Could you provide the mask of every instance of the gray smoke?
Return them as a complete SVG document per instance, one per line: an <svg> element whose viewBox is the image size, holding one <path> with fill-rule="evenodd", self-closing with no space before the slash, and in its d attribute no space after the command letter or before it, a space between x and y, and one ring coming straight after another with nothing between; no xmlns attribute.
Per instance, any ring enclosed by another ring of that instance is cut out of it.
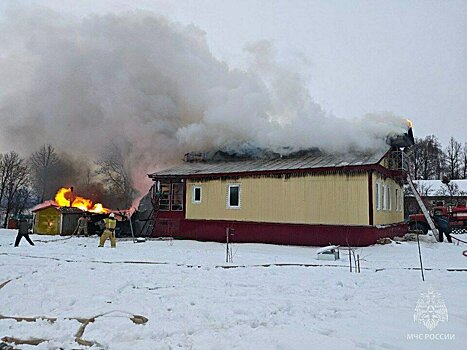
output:
<svg viewBox="0 0 467 350"><path fill-rule="evenodd" d="M147 189L146 173L179 161L186 152L240 147L247 144L276 151L285 147L291 151L319 146L323 151L343 152L384 147L387 134L406 131L405 120L388 114L369 115L352 121L333 116L322 109L312 98L301 75L279 64L269 43L260 42L248 47L252 60L250 69L244 71L231 68L211 55L204 33L195 26L183 26L148 12L135 12L117 15L93 16L79 19L43 8L30 7L8 12L0 24L0 97L1 147L30 152L45 143L51 143L58 149L93 159L113 142L125 145L126 165L133 172L136 183L141 190Z"/></svg>

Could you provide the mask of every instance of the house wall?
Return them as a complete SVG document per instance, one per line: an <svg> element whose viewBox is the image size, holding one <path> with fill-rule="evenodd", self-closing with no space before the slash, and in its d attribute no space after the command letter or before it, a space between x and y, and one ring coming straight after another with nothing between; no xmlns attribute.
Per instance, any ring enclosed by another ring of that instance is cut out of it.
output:
<svg viewBox="0 0 467 350"><path fill-rule="evenodd" d="M61 216L59 211L56 208L50 207L38 211L35 213L33 231L34 233L43 234L55 235L60 233L60 218Z"/></svg>
<svg viewBox="0 0 467 350"><path fill-rule="evenodd" d="M186 219L203 220L227 220L257 222L305 224L358 225L369 225L368 173L363 172L346 174L314 174L292 177L256 177L240 178L233 180L216 179L197 182L188 180L186 190ZM228 184L240 184L240 208L232 209L227 207ZM197 204L193 203L193 186L200 186L202 190L201 203Z"/></svg>
<svg viewBox="0 0 467 350"><path fill-rule="evenodd" d="M380 225L396 223L404 221L404 202L403 187L391 178L386 178L374 172L372 176L373 192L373 211L374 219L373 221L375 225ZM384 185L387 197L387 188L391 188L391 208L389 208L389 201L388 199L385 207L383 204L383 200L382 191ZM399 209L396 208L396 189L398 189L399 201ZM379 194L380 198L377 198L378 192L375 187L379 184L380 188ZM378 208L378 199L380 204Z"/></svg>

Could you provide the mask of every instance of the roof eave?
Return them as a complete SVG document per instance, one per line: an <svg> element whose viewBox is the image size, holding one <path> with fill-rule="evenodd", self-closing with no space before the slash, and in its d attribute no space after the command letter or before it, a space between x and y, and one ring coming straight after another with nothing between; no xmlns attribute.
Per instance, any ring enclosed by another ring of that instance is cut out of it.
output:
<svg viewBox="0 0 467 350"><path fill-rule="evenodd" d="M154 173L147 176L153 180L164 179L176 180L181 179L195 179L208 178L231 177L244 177L253 176L276 175L304 174L309 173L342 172L355 172L376 171L386 176L393 177L399 177L402 175L400 171L390 170L380 165L378 160L378 163L359 165L336 167L307 168L299 169L266 170L260 171L234 172L224 172L196 174L179 174L175 175L171 174L166 174L168 175Z"/></svg>

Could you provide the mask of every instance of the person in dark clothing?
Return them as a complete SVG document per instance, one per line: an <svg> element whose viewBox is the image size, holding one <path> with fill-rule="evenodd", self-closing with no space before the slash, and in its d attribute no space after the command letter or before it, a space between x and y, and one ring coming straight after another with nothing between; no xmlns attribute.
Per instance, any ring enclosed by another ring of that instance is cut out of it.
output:
<svg viewBox="0 0 467 350"><path fill-rule="evenodd" d="M34 246L34 242L30 239L29 234L29 227L28 223L26 219L21 219L19 220L18 229L18 233L15 242L15 247L19 247L18 246L23 236L28 241L30 245Z"/></svg>
<svg viewBox="0 0 467 350"><path fill-rule="evenodd" d="M450 235L451 231L452 231L450 225L449 227L449 222L447 218L440 215L435 215L434 218L437 227L439 232L439 242L443 242L443 234L445 235L449 243L452 243L452 239Z"/></svg>

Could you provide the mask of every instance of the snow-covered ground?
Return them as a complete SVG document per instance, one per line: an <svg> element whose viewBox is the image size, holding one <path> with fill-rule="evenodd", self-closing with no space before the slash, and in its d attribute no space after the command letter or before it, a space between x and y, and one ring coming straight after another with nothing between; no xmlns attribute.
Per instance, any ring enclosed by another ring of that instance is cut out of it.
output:
<svg viewBox="0 0 467 350"><path fill-rule="evenodd" d="M87 318L110 311L117 310L145 316L150 320L144 325L133 324L123 312L117 312L98 318L85 329L83 339L97 342L107 349L413 349L466 349L467 340L467 258L462 255L467 245L421 243L423 258L426 282L422 282L420 270L408 269L419 267L418 248L413 241L361 248L356 251L362 257L360 274L349 272L347 254L335 262L316 260L317 248L251 244L233 244L234 264L225 264L225 248L223 244L188 241L151 241L135 244L130 241L118 241L116 249L97 247L97 238L69 238L31 235L37 246L29 246L24 239L16 249L12 245L17 231L0 229L0 284L11 279L0 291L0 315L22 317L41 316L58 317L57 321L18 322L8 319L0 319L0 337L8 336L22 339L35 338L50 339L37 346L20 345L20 349L74 349L87 348L77 344L73 338L81 323L65 318L74 317ZM448 314L448 320L440 323L432 330L413 320L417 302L430 287L443 298ZM241 266L227 270L224 266ZM286 267L280 264L298 264Z"/></svg>

